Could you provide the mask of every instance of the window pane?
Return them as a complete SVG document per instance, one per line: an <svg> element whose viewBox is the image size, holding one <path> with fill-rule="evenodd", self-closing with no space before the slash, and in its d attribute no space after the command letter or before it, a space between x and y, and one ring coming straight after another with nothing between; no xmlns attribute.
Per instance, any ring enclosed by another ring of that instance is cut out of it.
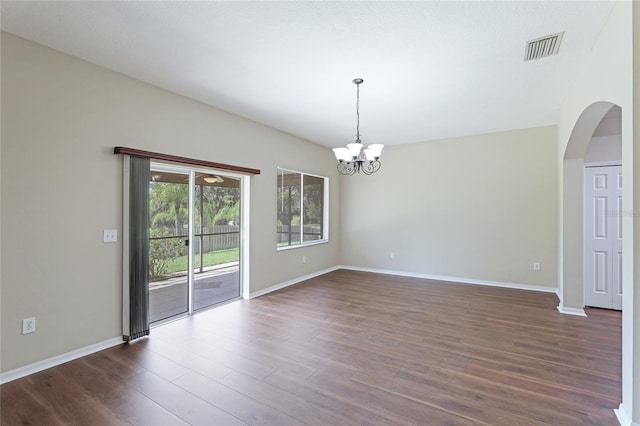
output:
<svg viewBox="0 0 640 426"><path fill-rule="evenodd" d="M197 272L202 272L223 263L235 262L239 260L240 216L240 180L229 177L219 178L221 181L208 182L200 178L196 179L197 187L202 193L202 198L196 198L196 217L201 216L203 225L200 229L196 228L196 239L202 252L196 250L196 266L203 265ZM200 196L199 190L196 195Z"/></svg>
<svg viewBox="0 0 640 426"><path fill-rule="evenodd" d="M279 249L304 245L328 240L328 220L326 208L326 203L328 187L328 178L278 168L277 191L277 213L278 217L277 226L277 245Z"/></svg>
<svg viewBox="0 0 640 426"><path fill-rule="evenodd" d="M301 219L300 215L301 191L301 174L296 172L279 169L278 171L277 212L278 224L277 222L278 247L296 245L301 243L300 234L300 227Z"/></svg>
<svg viewBox="0 0 640 426"><path fill-rule="evenodd" d="M188 264L188 248L186 244L188 236L189 206L189 196L188 175L181 173L160 172L152 170L150 174L149 191L149 213L150 217L149 242L149 321L153 323L188 311L188 282L187 278Z"/></svg>
<svg viewBox="0 0 640 426"><path fill-rule="evenodd" d="M324 186L324 178L314 176L304 175L303 178L303 223L304 227L303 232L303 241L310 241L321 240L323 237L323 204L324 196L323 192Z"/></svg>

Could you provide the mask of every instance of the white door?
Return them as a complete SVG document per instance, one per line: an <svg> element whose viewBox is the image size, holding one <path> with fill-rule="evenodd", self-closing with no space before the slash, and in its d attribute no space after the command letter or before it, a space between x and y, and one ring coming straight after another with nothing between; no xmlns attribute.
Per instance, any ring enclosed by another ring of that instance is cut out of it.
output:
<svg viewBox="0 0 640 426"><path fill-rule="evenodd" d="M585 186L584 191L584 283L585 305L595 307L622 310L622 223L621 219L622 203L622 171L621 166L606 166L604 167L586 167L584 177Z"/></svg>

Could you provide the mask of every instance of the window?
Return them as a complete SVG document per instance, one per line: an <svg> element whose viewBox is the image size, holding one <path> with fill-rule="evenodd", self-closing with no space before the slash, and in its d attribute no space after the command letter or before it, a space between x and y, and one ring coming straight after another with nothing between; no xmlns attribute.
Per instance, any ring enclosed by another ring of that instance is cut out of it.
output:
<svg viewBox="0 0 640 426"><path fill-rule="evenodd" d="M277 193L277 249L284 249L319 243L328 242L328 178L284 169L278 168Z"/></svg>

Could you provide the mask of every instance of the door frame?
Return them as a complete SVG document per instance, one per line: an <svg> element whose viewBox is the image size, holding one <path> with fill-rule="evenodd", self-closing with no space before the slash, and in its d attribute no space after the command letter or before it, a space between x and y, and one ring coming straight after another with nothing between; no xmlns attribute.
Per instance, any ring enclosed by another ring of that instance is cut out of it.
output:
<svg viewBox="0 0 640 426"><path fill-rule="evenodd" d="M187 236L189 240L188 252L187 283L188 293L187 310L184 314L174 316L154 322L152 327L186 316L194 315L194 306L193 283L195 282L194 263L195 219L194 215L195 191L195 179L197 173L212 174L238 179L240 183L240 235L239 266L238 270L239 276L239 298L249 299L250 295L249 286L249 225L250 217L249 213L250 187L250 176L219 169L189 165L168 163L151 159L150 171L154 171L183 174L189 177L188 183L189 187L188 229ZM234 298L220 303L221 304L237 299ZM129 233L123 231L124 236Z"/></svg>
<svg viewBox="0 0 640 426"><path fill-rule="evenodd" d="M249 248L250 240L250 175L235 173L225 170L195 166L189 167L194 173L195 180L195 173L199 173L214 174L239 179L240 183L240 230L239 271L240 298L250 299L249 270L249 256L250 252Z"/></svg>
<svg viewBox="0 0 640 426"><path fill-rule="evenodd" d="M179 314L166 318L161 319L152 323L152 327L183 316L193 314L193 296L194 274L193 268L194 260L194 214L195 192L195 173L193 169L187 166L171 164L150 160L150 172L161 172L179 174L188 176L188 228L187 239L188 243L187 258L187 311L183 314Z"/></svg>

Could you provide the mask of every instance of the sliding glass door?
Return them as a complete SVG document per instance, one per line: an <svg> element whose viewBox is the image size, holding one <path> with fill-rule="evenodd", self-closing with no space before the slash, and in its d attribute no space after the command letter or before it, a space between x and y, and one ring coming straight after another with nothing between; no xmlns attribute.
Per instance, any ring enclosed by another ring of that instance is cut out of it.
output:
<svg viewBox="0 0 640 426"><path fill-rule="evenodd" d="M150 239L149 266L149 298L150 322L155 323L240 297L240 239L241 178L188 168L181 168L152 163L149 180Z"/></svg>
<svg viewBox="0 0 640 426"><path fill-rule="evenodd" d="M189 222L189 173L159 172L152 169L149 184L149 211L150 215L149 248L149 307L151 323L164 319L189 312L188 260Z"/></svg>
<svg viewBox="0 0 640 426"><path fill-rule="evenodd" d="M195 197L194 271L193 302L195 311L227 300L240 297L239 273L240 245L240 179L234 179L228 176L214 175L210 176L197 174L196 178Z"/></svg>

